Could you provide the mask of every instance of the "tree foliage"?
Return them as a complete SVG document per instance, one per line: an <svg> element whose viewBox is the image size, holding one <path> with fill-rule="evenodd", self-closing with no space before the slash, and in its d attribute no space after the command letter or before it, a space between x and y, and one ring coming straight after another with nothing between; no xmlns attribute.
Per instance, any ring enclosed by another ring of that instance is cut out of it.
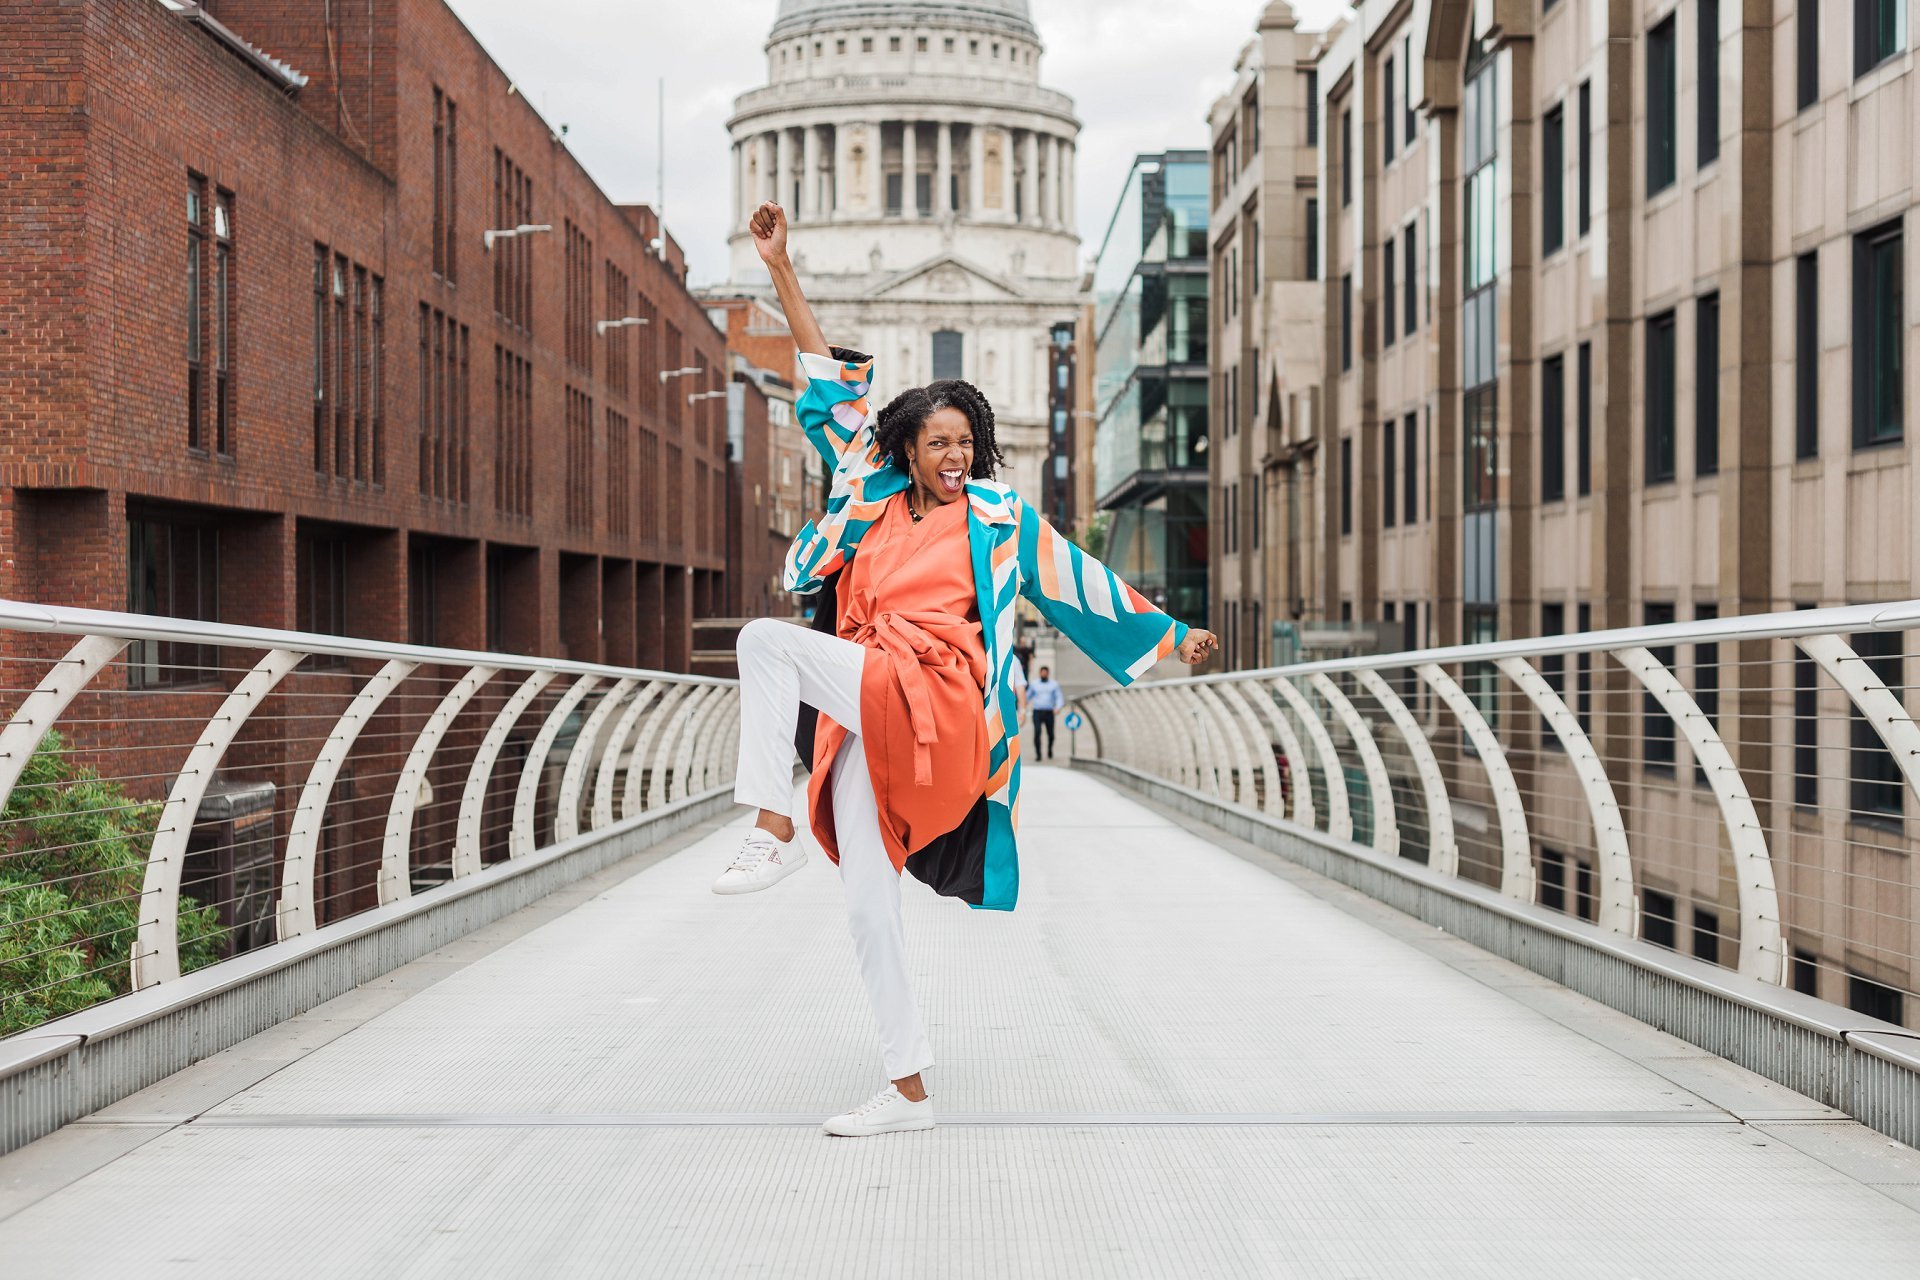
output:
<svg viewBox="0 0 1920 1280"><path fill-rule="evenodd" d="M50 731L29 761L0 816L0 1035L12 1034L127 992L130 982L130 958L136 935L147 858L161 804L134 801L120 786L70 762L62 735ZM183 973L214 962L223 933L215 909L180 898L179 947Z"/></svg>

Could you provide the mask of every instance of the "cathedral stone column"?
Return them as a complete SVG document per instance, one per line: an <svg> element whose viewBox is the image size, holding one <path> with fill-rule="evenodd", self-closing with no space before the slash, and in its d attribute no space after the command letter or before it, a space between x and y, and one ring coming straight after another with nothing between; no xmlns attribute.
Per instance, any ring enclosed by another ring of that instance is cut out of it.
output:
<svg viewBox="0 0 1920 1280"><path fill-rule="evenodd" d="M732 225L736 230L746 224L748 217L746 209L746 195L744 179L743 154L741 144L737 140L731 145Z"/></svg>
<svg viewBox="0 0 1920 1280"><path fill-rule="evenodd" d="M820 182L820 140L817 126L809 125L803 129L803 167L801 179L801 201L797 216L813 219L821 215Z"/></svg>
<svg viewBox="0 0 1920 1280"><path fill-rule="evenodd" d="M902 215L909 219L916 219L920 213L917 194L917 123L910 119L902 124Z"/></svg>
<svg viewBox="0 0 1920 1280"><path fill-rule="evenodd" d="M967 212L969 216L976 218L982 215L985 162L984 157L984 129L975 123L969 130L969 198Z"/></svg>
<svg viewBox="0 0 1920 1280"><path fill-rule="evenodd" d="M1039 205L1039 158L1038 135L1035 131L1029 130L1024 133L1022 143L1024 174L1022 180L1022 222L1037 225L1042 221Z"/></svg>
<svg viewBox="0 0 1920 1280"><path fill-rule="evenodd" d="M775 200L789 209L790 216L797 216L798 198L795 188L795 148L791 130L782 126L777 135L778 162Z"/></svg>
<svg viewBox="0 0 1920 1280"><path fill-rule="evenodd" d="M1014 221L1014 192L1015 172L1014 137L1012 128L1001 128L1001 176L1000 189L1002 218L1009 222Z"/></svg>
<svg viewBox="0 0 1920 1280"><path fill-rule="evenodd" d="M766 132L759 135L757 140L760 148L761 163L758 201L776 200L778 196L775 172L776 158L775 135L771 132Z"/></svg>
<svg viewBox="0 0 1920 1280"><path fill-rule="evenodd" d="M834 182L832 207L828 212L833 216L839 216L847 210L850 198L850 130L843 126L836 126L834 138L833 169Z"/></svg>
<svg viewBox="0 0 1920 1280"><path fill-rule="evenodd" d="M883 132L883 122L876 119L868 123L867 159L866 168L868 205L873 217L880 217L884 215Z"/></svg>
<svg viewBox="0 0 1920 1280"><path fill-rule="evenodd" d="M951 121L940 121L936 130L936 162L934 182L933 209L936 214L945 214L951 211L951 188L952 182Z"/></svg>
<svg viewBox="0 0 1920 1280"><path fill-rule="evenodd" d="M1057 225L1058 221L1057 185L1059 156L1057 135L1043 135L1041 154L1044 161L1044 172L1040 181L1040 215L1042 224L1049 227Z"/></svg>
<svg viewBox="0 0 1920 1280"><path fill-rule="evenodd" d="M1071 233L1077 229L1077 211L1075 201L1075 177L1074 168L1077 156L1077 144L1072 141L1062 139L1061 189L1062 227Z"/></svg>

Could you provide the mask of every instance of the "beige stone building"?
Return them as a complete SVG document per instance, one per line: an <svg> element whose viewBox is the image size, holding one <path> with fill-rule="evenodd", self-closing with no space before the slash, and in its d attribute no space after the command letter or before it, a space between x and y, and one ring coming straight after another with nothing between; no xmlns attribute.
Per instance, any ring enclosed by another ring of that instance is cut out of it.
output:
<svg viewBox="0 0 1920 1280"><path fill-rule="evenodd" d="M1222 637L1222 660L1230 669L1267 665L1275 661L1274 624L1317 619L1323 614L1318 532L1313 527L1325 474L1320 436L1323 314L1318 272L1318 154L1317 34L1301 32L1286 0L1273 0L1259 16L1255 36L1240 51L1234 84L1211 108L1210 311L1210 504L1212 515L1211 627Z"/></svg>
<svg viewBox="0 0 1920 1280"><path fill-rule="evenodd" d="M1294 318L1325 316L1313 510L1286 532L1316 600L1296 616L1374 625L1408 644L1443 644L1920 596L1920 468L1907 418L1915 339L1905 244L1919 141L1908 8L1894 0L1747 9L1713 0L1602 5L1596 0L1367 0L1323 38L1314 58L1321 146L1312 243L1324 272L1320 298ZM1856 1007L1886 1010L1887 991L1915 992L1913 795L1886 782L1884 753L1860 748L1846 697L1784 643L1705 646L1667 656L1717 725L1754 793L1779 868L1792 983ZM1730 955L1736 913L1715 799L1686 746L1604 657L1544 665L1591 726L1634 834L1643 932L1710 959ZM1526 784L1566 818L1535 833L1537 858L1566 884L1591 884L1590 840L1568 763L1490 677L1482 690ZM1294 608L1284 574L1261 576L1223 547L1220 597L1278 619ZM1236 112L1217 107L1215 244L1231 253L1228 213L1246 206L1246 175L1231 176ZM1273 348L1271 311L1262 337L1216 306L1215 378L1229 399L1248 350ZM1855 637L1890 686L1905 687L1914 662L1886 637ZM1242 70L1236 92L1274 80L1269 10L1259 35L1265 76ZM1260 165L1273 164L1275 92L1267 87ZM1215 481L1246 484L1246 449Z"/></svg>

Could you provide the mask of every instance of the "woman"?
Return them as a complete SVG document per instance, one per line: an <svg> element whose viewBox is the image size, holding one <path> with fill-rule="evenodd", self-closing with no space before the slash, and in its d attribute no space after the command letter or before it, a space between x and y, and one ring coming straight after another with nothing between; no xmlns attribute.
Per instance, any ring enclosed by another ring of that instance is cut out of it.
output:
<svg viewBox="0 0 1920 1280"><path fill-rule="evenodd" d="M803 861L790 811L793 740L803 703L821 713L808 794L813 831L841 871L858 962L879 1025L889 1086L864 1105L825 1122L826 1133L853 1136L933 1127L932 1107L920 1076L933 1060L907 977L899 895L901 869L979 908L1012 910L1018 892L1014 831L1020 775L1012 637L1016 591L1123 685L1170 653L1196 665L1216 647L1211 633L1173 621L1062 537L992 474L1000 461L991 407L971 383L947 379L901 393L875 416L868 409L869 357L828 347L787 257L785 213L767 202L750 219L757 250L769 269L809 378L795 413L834 472L827 512L797 535L784 567L787 590L814 594L837 575L836 635L758 618L738 638L743 717L735 799L760 811L738 857L713 886L720 893L767 888Z"/></svg>

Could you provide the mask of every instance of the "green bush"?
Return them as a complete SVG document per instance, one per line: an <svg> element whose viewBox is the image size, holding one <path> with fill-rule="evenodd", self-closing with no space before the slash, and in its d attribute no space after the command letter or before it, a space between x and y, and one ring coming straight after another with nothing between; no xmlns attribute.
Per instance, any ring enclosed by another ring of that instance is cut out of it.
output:
<svg viewBox="0 0 1920 1280"><path fill-rule="evenodd" d="M12 1034L127 992L149 845L162 804L132 801L121 787L69 762L61 735L50 731L30 759L0 817L0 1035ZM214 962L223 933L213 907L202 908L183 896L179 914L179 949L183 973Z"/></svg>

